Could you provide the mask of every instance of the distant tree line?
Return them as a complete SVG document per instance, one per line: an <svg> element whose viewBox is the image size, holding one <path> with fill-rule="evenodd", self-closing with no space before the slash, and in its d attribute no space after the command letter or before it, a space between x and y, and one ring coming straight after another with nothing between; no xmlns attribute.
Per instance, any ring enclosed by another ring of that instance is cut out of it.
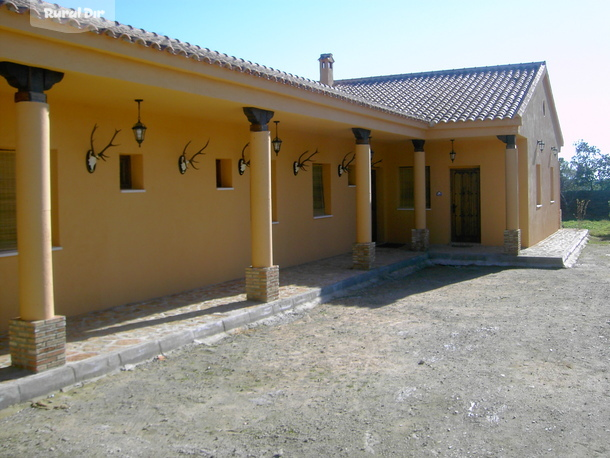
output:
<svg viewBox="0 0 610 458"><path fill-rule="evenodd" d="M562 216L566 220L584 216L578 210L577 203L587 202L585 219L609 219L610 183L610 155L601 153L600 149L581 140L575 143L575 154L569 162L560 157Z"/></svg>

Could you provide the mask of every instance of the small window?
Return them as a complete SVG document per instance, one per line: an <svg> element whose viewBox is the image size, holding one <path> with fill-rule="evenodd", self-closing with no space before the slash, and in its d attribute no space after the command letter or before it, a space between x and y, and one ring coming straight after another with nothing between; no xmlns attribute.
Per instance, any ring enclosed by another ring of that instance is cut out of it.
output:
<svg viewBox="0 0 610 458"><path fill-rule="evenodd" d="M331 209L330 202L331 204L330 191L330 166L327 164L313 164L312 169L313 195L313 211L314 217L319 217L331 215Z"/></svg>
<svg viewBox="0 0 610 458"><path fill-rule="evenodd" d="M142 155L138 154L136 155L120 155L120 190L143 190L143 162Z"/></svg>
<svg viewBox="0 0 610 458"><path fill-rule="evenodd" d="M550 199L551 203L555 202L555 171L554 167L550 167Z"/></svg>
<svg viewBox="0 0 610 458"><path fill-rule="evenodd" d="M413 167L409 166L410 167L399 167L399 208L408 209L414 209L414 182ZM430 188L430 167L426 165L425 169L426 191L426 208L431 209Z"/></svg>
<svg viewBox="0 0 610 458"><path fill-rule="evenodd" d="M219 189L232 189L232 178L231 159L216 159L216 187Z"/></svg>
<svg viewBox="0 0 610 458"><path fill-rule="evenodd" d="M131 156L125 155L120 155L120 189L132 189L131 164Z"/></svg>
<svg viewBox="0 0 610 458"><path fill-rule="evenodd" d="M0 150L0 251L11 251L17 249L16 212L16 194L15 171L15 153L11 150Z"/></svg>

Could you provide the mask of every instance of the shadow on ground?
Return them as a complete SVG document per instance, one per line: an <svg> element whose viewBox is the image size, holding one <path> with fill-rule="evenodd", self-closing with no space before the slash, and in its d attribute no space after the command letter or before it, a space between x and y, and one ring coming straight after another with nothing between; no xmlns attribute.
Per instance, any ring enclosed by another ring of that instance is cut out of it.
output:
<svg viewBox="0 0 610 458"><path fill-rule="evenodd" d="M384 307L402 299L431 291L455 284L498 273L511 268L499 267L464 266L430 266L413 274L399 278L389 279L378 285L357 291L330 302L330 305L336 305L362 307L373 309ZM357 303L345 302L344 299L353 297L362 299ZM383 290L384 294L379 296L379 289Z"/></svg>

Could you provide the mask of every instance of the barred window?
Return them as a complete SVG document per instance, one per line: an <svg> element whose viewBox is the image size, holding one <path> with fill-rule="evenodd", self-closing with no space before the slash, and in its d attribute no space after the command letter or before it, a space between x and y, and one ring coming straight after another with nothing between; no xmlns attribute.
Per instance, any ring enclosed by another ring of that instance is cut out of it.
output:
<svg viewBox="0 0 610 458"><path fill-rule="evenodd" d="M313 195L313 211L314 217L319 217L329 215L331 214L330 201L330 169L328 164L313 164L312 169Z"/></svg>
<svg viewBox="0 0 610 458"><path fill-rule="evenodd" d="M399 167L399 208L403 208L410 209L414 208L414 182L413 167L409 166L410 167ZM426 208L431 209L430 188L430 166L425 166L426 194Z"/></svg>
<svg viewBox="0 0 610 458"><path fill-rule="evenodd" d="M15 172L15 152L12 150L0 150L0 251L11 251L17 249L16 216L16 195Z"/></svg>

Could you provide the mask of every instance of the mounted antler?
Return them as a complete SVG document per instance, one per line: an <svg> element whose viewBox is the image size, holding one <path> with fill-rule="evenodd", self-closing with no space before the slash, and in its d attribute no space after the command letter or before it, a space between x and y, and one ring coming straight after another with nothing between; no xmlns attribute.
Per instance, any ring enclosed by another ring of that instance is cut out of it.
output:
<svg viewBox="0 0 610 458"><path fill-rule="evenodd" d="M338 174L340 178L343 174L348 172L350 164L355 160L355 156L356 155L351 152L350 152L346 154L342 160L341 164L338 167ZM350 160L346 163L346 160L351 153L353 155L352 156Z"/></svg>
<svg viewBox="0 0 610 458"><path fill-rule="evenodd" d="M97 161L101 158L104 162L108 156L104 154L106 150L112 147L116 147L121 145L114 145L113 142L120 131L120 129L116 129L112 137L107 145L98 153L95 152L94 143L94 134L97 129L97 124L95 124L91 133L90 140L90 148L86 156L86 162L87 170L91 173L95 172Z"/></svg>
<svg viewBox="0 0 610 458"><path fill-rule="evenodd" d="M318 150L316 149L317 150L305 159L303 159L303 156L307 154L308 150L303 153L300 155L298 160L293 163L293 172L295 176L298 174L299 170L304 169L302 170L306 171L306 163L308 162L312 162L312 158L317 154L318 154Z"/></svg>
<svg viewBox="0 0 610 458"><path fill-rule="evenodd" d="M241 176L245 173L246 168L250 166L250 160L246 161L245 156L245 151L246 149L249 145L249 143L245 143L247 144L243 147L241 154L241 158L238 162L238 171Z"/></svg>
<svg viewBox="0 0 610 458"><path fill-rule="evenodd" d="M184 174L188 168L189 165L196 170L200 170L194 165L198 162L194 160L198 155L203 154L203 150L205 150L209 144L210 140L208 139L207 143L189 159L186 158L186 151L188 146L190 145L191 141L188 142L185 146L182 154L179 158L178 164L180 173Z"/></svg>
<svg viewBox="0 0 610 458"><path fill-rule="evenodd" d="M371 169L375 168L376 165L382 162L382 159L381 159L377 161L373 161L373 158L375 153L371 150Z"/></svg>

